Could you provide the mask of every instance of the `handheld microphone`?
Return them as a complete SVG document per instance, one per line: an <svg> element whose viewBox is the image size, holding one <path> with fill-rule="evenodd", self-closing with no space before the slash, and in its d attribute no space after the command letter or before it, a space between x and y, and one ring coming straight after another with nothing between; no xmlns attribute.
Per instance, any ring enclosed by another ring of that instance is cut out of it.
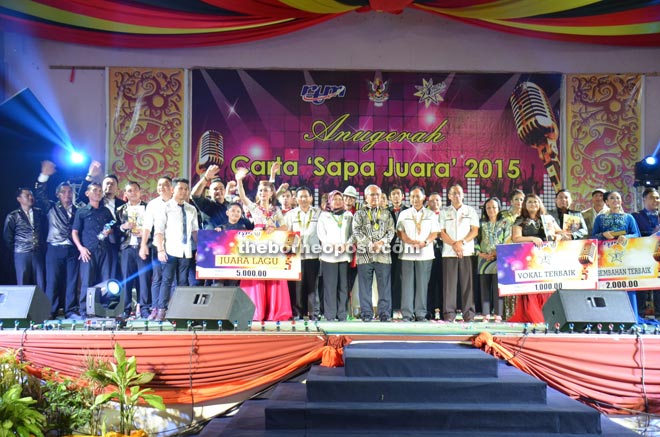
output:
<svg viewBox="0 0 660 437"><path fill-rule="evenodd" d="M200 137L198 143L199 157L198 164L198 168L205 169L214 164L220 166L222 166L224 162L224 153L223 138L222 134L214 130L206 130Z"/></svg>
<svg viewBox="0 0 660 437"><path fill-rule="evenodd" d="M518 136L526 144L536 149L546 169L548 175L556 191L561 190L560 167L558 156L557 142L559 135L559 131L555 116L547 96L539 86L531 82L523 82L517 85L509 99L513 114Z"/></svg>
<svg viewBox="0 0 660 437"><path fill-rule="evenodd" d="M578 260L581 264L586 265L592 264L594 262L597 250L597 245L592 241L586 241L584 245L580 255L579 254Z"/></svg>

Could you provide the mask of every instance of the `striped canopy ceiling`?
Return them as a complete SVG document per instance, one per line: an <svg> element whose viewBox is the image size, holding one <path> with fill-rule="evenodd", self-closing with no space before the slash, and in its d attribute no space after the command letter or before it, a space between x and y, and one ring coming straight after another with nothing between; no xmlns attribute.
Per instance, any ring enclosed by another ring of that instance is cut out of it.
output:
<svg viewBox="0 0 660 437"><path fill-rule="evenodd" d="M7 31L27 33L36 37L89 45L141 48L167 48L224 45L268 38L302 29L348 13L400 13L405 9L415 9L476 25L526 36L577 42L635 46L660 46L660 0L0 0L0 27Z"/></svg>

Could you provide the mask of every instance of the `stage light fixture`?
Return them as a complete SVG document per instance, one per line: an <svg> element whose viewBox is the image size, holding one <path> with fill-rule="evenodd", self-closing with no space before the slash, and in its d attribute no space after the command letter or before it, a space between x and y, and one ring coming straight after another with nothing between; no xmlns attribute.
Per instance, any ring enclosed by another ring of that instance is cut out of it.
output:
<svg viewBox="0 0 660 437"><path fill-rule="evenodd" d="M635 164L635 179L634 186L637 187L641 186L644 187L656 187L660 186L660 164L655 155L650 155Z"/></svg>
<svg viewBox="0 0 660 437"><path fill-rule="evenodd" d="M114 318L118 317L122 314L124 307L124 296L122 283L118 280L114 279L110 279L88 288L86 306L88 316L104 317L109 318Z"/></svg>
<svg viewBox="0 0 660 437"><path fill-rule="evenodd" d="M69 158L71 162L72 163L77 165L78 164L83 164L85 161L85 156L83 153L73 150L70 154Z"/></svg>

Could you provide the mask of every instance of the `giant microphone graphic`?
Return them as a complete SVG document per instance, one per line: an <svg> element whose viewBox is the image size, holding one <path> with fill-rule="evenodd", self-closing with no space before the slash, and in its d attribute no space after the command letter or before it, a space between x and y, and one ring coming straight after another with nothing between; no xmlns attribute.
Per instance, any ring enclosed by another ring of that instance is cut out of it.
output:
<svg viewBox="0 0 660 437"><path fill-rule="evenodd" d="M523 82L517 85L509 99L513 114L518 136L526 144L536 149L543 163L549 177L556 191L561 190L560 171L560 166L558 155L557 140L559 136L559 129L551 106L548 98L544 91L537 84L530 82Z"/></svg>
<svg viewBox="0 0 660 437"><path fill-rule="evenodd" d="M222 134L214 130L206 130L200 137L198 143L199 156L198 165L198 171L202 171L212 165L222 166L224 162L224 153L223 138Z"/></svg>

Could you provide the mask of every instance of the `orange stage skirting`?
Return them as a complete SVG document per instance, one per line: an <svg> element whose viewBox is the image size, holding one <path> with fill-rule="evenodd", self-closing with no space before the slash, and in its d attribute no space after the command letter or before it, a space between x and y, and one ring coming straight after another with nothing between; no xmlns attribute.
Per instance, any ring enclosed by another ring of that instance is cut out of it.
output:
<svg viewBox="0 0 660 437"><path fill-rule="evenodd" d="M512 365L545 382L550 386L570 396L603 412L621 414L660 413L660 335L642 335L638 337L631 335L542 335L493 337L488 333L483 333L473 338L473 344L497 357L508 360Z"/></svg>
<svg viewBox="0 0 660 437"><path fill-rule="evenodd" d="M323 365L342 365L342 347L351 340L344 336L329 336L322 333L263 333L51 331L5 331L0 332L0 348L23 349L23 358L38 375L45 367L74 378L80 375L84 357L91 354L111 358L115 342L121 344L127 355L136 357L140 371L156 372L156 377L150 387L163 397L166 404L183 404L213 402L235 402L247 399L254 393L296 374L312 363L323 361ZM555 334L519 336L510 335L493 337L487 332L472 338L475 345L500 358L507 359L510 363L572 397L608 413L635 414L641 412L660 413L660 336ZM409 340L426 341L424 337L414 336ZM380 340L390 340L387 335Z"/></svg>

